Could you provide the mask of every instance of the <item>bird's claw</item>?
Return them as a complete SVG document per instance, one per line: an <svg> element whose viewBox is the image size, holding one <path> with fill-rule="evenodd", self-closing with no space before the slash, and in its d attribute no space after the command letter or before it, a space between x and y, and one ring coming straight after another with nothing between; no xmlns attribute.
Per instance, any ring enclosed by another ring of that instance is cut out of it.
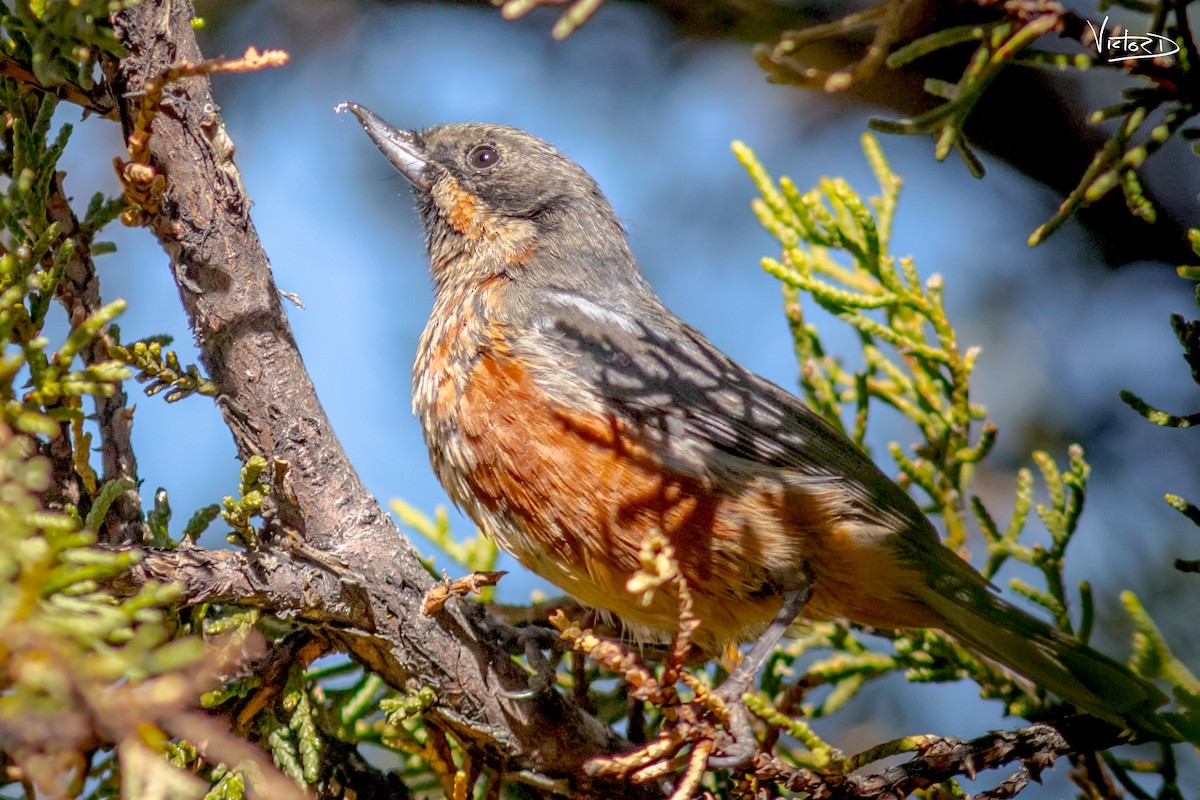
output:
<svg viewBox="0 0 1200 800"><path fill-rule="evenodd" d="M737 694L723 691L723 686L715 692L723 702L727 716L724 727L727 737L708 758L708 769L735 769L742 766L752 758L759 746L753 730L748 709L742 697L744 691L743 687L730 687L737 690Z"/></svg>
<svg viewBox="0 0 1200 800"><path fill-rule="evenodd" d="M555 677L558 664L565 650L563 644L553 631L537 626L530 626L518 629L509 628L511 639L505 643L510 652L523 654L529 666L533 671L528 684L525 688L513 690L499 689L499 695L512 700L531 700L553 690L556 684ZM551 654L549 658L545 655L547 651Z"/></svg>

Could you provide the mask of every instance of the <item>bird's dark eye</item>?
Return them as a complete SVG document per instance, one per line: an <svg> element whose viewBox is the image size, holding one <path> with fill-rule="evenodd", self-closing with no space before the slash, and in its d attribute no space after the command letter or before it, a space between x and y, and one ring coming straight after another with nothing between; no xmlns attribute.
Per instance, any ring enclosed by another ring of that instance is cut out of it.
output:
<svg viewBox="0 0 1200 800"><path fill-rule="evenodd" d="M484 144L474 147L469 153L467 159L469 164L473 169L480 170L485 170L491 168L500 161L500 155L494 146Z"/></svg>

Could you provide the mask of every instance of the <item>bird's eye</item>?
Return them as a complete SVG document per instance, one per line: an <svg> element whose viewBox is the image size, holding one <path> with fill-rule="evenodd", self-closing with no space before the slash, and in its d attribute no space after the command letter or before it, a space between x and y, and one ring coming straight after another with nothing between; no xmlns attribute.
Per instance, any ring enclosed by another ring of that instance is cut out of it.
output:
<svg viewBox="0 0 1200 800"><path fill-rule="evenodd" d="M491 168L500 161L500 155L494 146L484 144L476 146L469 152L467 160L469 164L473 169L480 170L485 170Z"/></svg>

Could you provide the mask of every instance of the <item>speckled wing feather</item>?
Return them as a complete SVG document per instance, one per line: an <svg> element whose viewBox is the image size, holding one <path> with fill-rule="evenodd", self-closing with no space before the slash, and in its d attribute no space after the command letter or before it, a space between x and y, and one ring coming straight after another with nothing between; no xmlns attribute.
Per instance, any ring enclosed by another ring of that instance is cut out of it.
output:
<svg viewBox="0 0 1200 800"><path fill-rule="evenodd" d="M789 392L743 368L659 304L618 312L619 302L602 308L568 292L557 292L543 298L536 324L529 327L542 339L537 350L555 353L555 361L539 377L544 389L572 404L588 404L631 422L670 468L697 478L733 474L742 478L760 476L795 485L821 484L846 496L846 512L903 535L917 548L937 545L937 535L911 498L882 473L862 450ZM555 366L586 375L585 381L555 379ZM580 386L591 387L589 396L580 396Z"/></svg>

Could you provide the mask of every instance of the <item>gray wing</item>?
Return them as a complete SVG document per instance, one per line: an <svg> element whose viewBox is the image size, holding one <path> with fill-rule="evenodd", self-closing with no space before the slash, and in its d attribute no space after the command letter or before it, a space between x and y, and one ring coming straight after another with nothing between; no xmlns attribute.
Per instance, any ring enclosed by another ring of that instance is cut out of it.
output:
<svg viewBox="0 0 1200 800"><path fill-rule="evenodd" d="M880 471L860 448L789 392L743 368L659 304L626 310L617 304L601 306L572 292L547 292L538 301L539 312L527 329L540 339L536 351L555 355L537 374L542 388L574 405L582 404L614 414L632 426L669 468L700 478L732 473L743 479L760 475L786 483L830 486L846 494L848 513L862 516L925 541L937 535L911 498ZM569 379L572 375L586 375L586 383Z"/></svg>

